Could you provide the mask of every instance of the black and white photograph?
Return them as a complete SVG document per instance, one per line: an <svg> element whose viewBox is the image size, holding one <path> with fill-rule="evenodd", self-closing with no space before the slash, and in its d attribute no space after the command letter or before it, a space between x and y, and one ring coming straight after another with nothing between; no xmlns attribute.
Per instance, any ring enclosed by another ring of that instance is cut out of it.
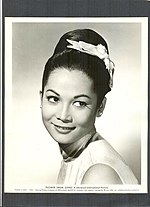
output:
<svg viewBox="0 0 150 207"><path fill-rule="evenodd" d="M147 178L147 153L148 137L147 133L148 71L148 21L147 17L113 18L35 18L5 17L5 129L4 162L4 193L144 193L148 193Z"/></svg>

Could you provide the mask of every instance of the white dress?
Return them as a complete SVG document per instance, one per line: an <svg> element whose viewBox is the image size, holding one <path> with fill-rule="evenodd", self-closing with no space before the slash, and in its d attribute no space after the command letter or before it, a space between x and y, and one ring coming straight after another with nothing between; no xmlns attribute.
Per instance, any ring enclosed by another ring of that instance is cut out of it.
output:
<svg viewBox="0 0 150 207"><path fill-rule="evenodd" d="M138 182L132 171L122 158L106 140L102 138L101 137L98 133L95 133L95 134L92 139L92 140L88 145L77 158L67 161L63 160L61 164L61 168L58 177L57 183L59 184L76 185L80 185L85 174L90 167L96 164L104 164L109 166L114 169L120 178L123 184L138 184Z"/></svg>

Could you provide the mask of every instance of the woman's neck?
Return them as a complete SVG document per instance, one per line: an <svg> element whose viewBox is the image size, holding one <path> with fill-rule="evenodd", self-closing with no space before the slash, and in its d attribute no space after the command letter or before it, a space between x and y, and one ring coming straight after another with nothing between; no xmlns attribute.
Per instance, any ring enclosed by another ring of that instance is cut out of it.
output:
<svg viewBox="0 0 150 207"><path fill-rule="evenodd" d="M80 149L84 148L84 147L86 144L91 138L95 133L96 132L95 128L91 128L93 129L88 132L90 133L88 133L84 136L75 142L70 144L60 144L59 142L59 145L62 152L63 150L63 157L65 158L74 156Z"/></svg>

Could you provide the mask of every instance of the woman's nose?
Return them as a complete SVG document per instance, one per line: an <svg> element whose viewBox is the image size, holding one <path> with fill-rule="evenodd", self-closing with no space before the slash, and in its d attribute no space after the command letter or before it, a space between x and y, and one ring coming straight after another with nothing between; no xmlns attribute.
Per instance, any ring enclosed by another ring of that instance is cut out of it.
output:
<svg viewBox="0 0 150 207"><path fill-rule="evenodd" d="M57 118L58 119L64 122L68 122L72 121L72 117L70 113L69 106L68 106L65 104L61 106L59 110L58 112L57 110L57 116L56 114Z"/></svg>

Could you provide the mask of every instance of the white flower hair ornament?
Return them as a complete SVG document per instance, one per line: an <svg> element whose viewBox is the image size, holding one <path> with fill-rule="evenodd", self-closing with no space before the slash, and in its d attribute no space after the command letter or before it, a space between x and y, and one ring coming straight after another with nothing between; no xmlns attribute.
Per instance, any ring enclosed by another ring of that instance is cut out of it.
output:
<svg viewBox="0 0 150 207"><path fill-rule="evenodd" d="M96 45L98 46L92 45L92 44L81 41L78 42L73 40L66 39L68 43L70 43L71 44L66 47L69 48L77 50L81 52L86 53L91 55L96 56L102 60L104 61L106 68L108 71L110 75L110 79L109 86L111 89L113 85L113 77L115 64L111 61L109 55L107 53L107 49L101 44Z"/></svg>

